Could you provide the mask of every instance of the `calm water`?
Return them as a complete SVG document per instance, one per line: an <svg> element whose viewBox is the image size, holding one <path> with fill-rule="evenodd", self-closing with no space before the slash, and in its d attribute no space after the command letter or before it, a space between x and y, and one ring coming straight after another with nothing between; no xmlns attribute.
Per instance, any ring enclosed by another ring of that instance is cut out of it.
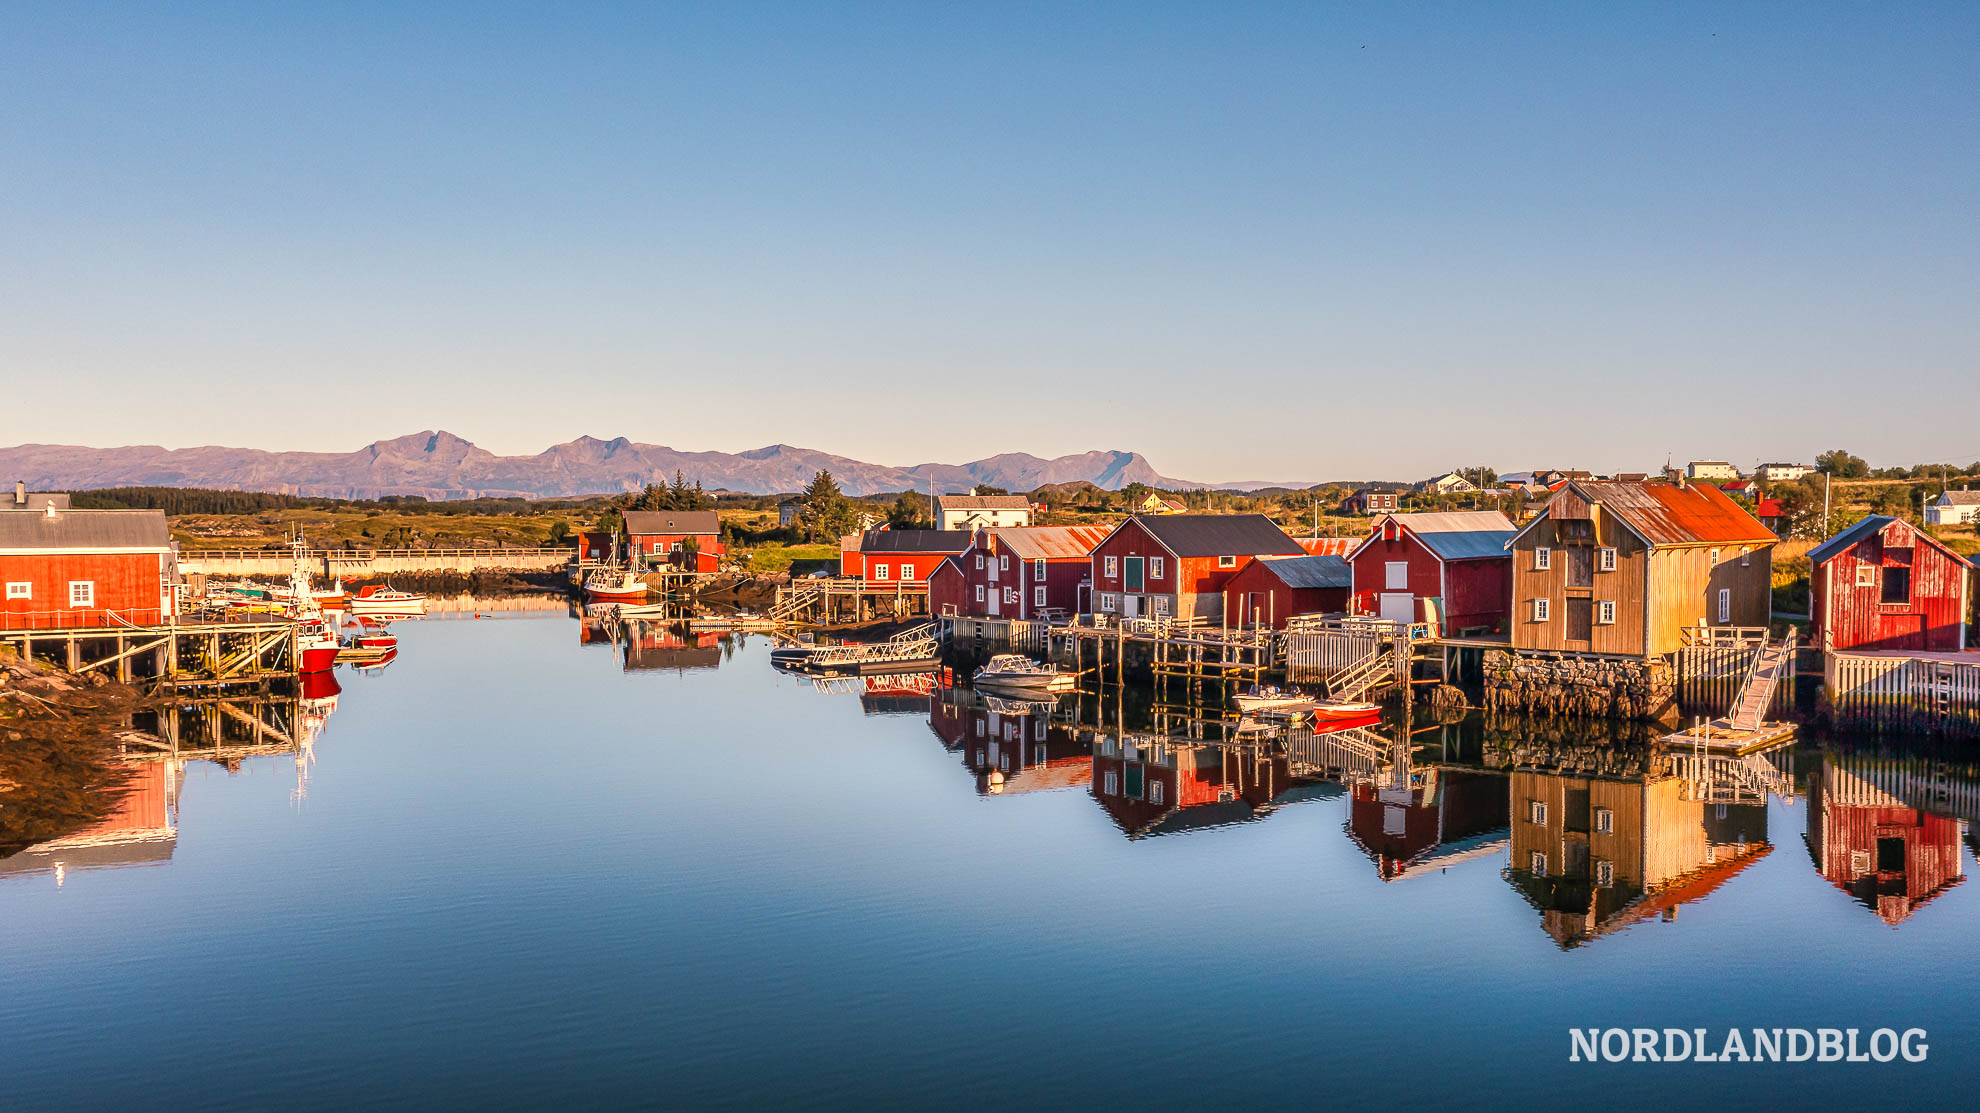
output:
<svg viewBox="0 0 1980 1113"><path fill-rule="evenodd" d="M351 676L312 753L142 768L122 817L88 836L0 860L0 1108L1448 1108L1966 1105L1974 1083L1980 912L1965 821L1972 762L1808 747L1778 759L1797 795L1766 795L1722 769L1723 810L1629 751L1424 724L1405 760L1378 735L1242 746L1142 745L1149 708L1085 700L1065 713L1131 728L1098 732L913 691L825 692L767 668L765 641L701 647L583 645L571 619L401 623L402 657L378 676ZM1570 1026L1736 1027L1928 1028L1931 1058L1923 1064L1569 1064ZM1889 780L1906 770L1942 778L1922 790Z"/></svg>

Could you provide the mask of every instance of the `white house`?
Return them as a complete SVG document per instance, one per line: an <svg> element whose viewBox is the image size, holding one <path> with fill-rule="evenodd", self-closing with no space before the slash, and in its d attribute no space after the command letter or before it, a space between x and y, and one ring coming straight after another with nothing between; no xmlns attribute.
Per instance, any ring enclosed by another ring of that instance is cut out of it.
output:
<svg viewBox="0 0 1980 1113"><path fill-rule="evenodd" d="M1741 477L1737 468L1727 461L1717 460L1695 460L1688 464L1686 470L1686 478L1695 480L1708 481L1737 479Z"/></svg>
<svg viewBox="0 0 1980 1113"><path fill-rule="evenodd" d="M935 516L938 529L945 531L962 529L1030 526L1032 507L1028 497L1021 495L979 495L973 487L967 495L943 495L935 498Z"/></svg>
<svg viewBox="0 0 1980 1113"><path fill-rule="evenodd" d="M1459 493L1476 491L1478 487L1456 472L1446 472L1421 483L1421 489L1438 493Z"/></svg>
<svg viewBox="0 0 1980 1113"><path fill-rule="evenodd" d="M1770 462L1758 466L1755 470L1753 478L1762 482L1788 482L1803 478L1814 473L1814 468L1808 465L1795 463Z"/></svg>
<svg viewBox="0 0 1980 1113"><path fill-rule="evenodd" d="M1925 511L1925 520L1928 525L1972 524L1980 521L1980 490L1944 491L1936 500L1927 504Z"/></svg>

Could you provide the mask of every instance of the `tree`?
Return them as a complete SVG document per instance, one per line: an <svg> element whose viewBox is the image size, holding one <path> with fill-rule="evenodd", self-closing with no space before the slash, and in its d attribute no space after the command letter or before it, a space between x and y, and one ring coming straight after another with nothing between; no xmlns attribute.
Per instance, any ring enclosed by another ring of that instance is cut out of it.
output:
<svg viewBox="0 0 1980 1113"><path fill-rule="evenodd" d="M1139 507L1143 500L1151 493L1151 489L1146 485L1139 482L1130 482L1121 489L1121 494L1127 506L1131 510Z"/></svg>
<svg viewBox="0 0 1980 1113"><path fill-rule="evenodd" d="M552 522L549 528L548 537L550 544L554 546L563 544L569 540L572 531L569 523L566 519L559 518Z"/></svg>
<svg viewBox="0 0 1980 1113"><path fill-rule="evenodd" d="M858 523L857 512L827 471L821 469L807 487L800 499L797 524L804 537L813 544L835 539L851 532Z"/></svg>
<svg viewBox="0 0 1980 1113"><path fill-rule="evenodd" d="M699 541L694 535L684 537L680 544L680 564L682 568L691 571L698 570Z"/></svg>
<svg viewBox="0 0 1980 1113"><path fill-rule="evenodd" d="M926 498L919 493L911 490L902 493L894 502L888 513L887 520L894 529L922 528L928 526L929 520L926 515Z"/></svg>
<svg viewBox="0 0 1980 1113"><path fill-rule="evenodd" d="M1817 472L1841 479L1861 478L1868 475L1869 467L1864 459L1841 449L1834 449L1818 454L1815 462Z"/></svg>

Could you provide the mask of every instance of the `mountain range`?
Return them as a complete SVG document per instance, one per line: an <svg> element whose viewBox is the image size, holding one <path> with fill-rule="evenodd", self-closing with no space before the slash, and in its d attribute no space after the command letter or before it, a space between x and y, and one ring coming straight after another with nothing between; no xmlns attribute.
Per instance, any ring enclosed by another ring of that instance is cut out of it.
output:
<svg viewBox="0 0 1980 1113"><path fill-rule="evenodd" d="M618 493L672 480L677 472L708 489L760 494L800 491L820 469L829 471L847 494L860 495L912 489L952 494L981 484L1025 492L1047 484L1085 481L1110 490L1136 482L1170 489L1196 485L1160 476L1139 452L1097 451L1046 459L1016 452L965 463L893 467L781 444L738 453L689 452L617 438L580 437L531 456L498 456L446 431L427 431L373 443L352 453L282 452L212 446L178 449L148 446L109 448L30 444L0 449L0 480L24 480L33 489L68 490L137 485L268 491L315 497L374 498L390 495L417 495L436 500L482 497L560 497Z"/></svg>

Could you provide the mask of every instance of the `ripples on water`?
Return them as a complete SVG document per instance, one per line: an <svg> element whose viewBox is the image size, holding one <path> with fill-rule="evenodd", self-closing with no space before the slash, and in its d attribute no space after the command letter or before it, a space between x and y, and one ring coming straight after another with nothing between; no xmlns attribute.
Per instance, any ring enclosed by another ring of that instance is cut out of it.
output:
<svg viewBox="0 0 1980 1113"><path fill-rule="evenodd" d="M1813 743L1750 762L1695 762L1626 739L1516 724L1411 719L1343 733L1249 731L1137 690L1026 708L904 676L822 685L771 671L764 641L643 626L630 641L550 617L402 624L400 660L321 701L187 711L180 754L75 764L0 755L0 889L0 1017L9 1050L0 1090L10 1108L996 1108L1411 1107L1513 1109L1544 1100L1667 1108L1743 1102L1933 1103L1970 1082L1976 912L1966 878L1980 777L1968 752ZM1934 1055L1921 1065L1568 1064L1567 1027L1928 1027Z"/></svg>

